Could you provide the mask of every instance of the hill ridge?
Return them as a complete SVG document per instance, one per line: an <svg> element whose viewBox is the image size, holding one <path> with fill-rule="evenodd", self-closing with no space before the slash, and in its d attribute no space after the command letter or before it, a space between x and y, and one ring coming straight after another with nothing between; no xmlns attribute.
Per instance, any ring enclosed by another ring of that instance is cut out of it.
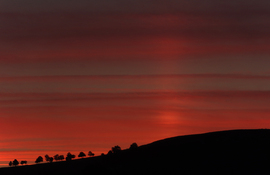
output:
<svg viewBox="0 0 270 175"><path fill-rule="evenodd" d="M141 174L153 174L157 173L174 174L196 174L200 173L215 174L270 174L270 170L268 167L270 164L270 129L238 129L236 130L226 130L172 137L159 140L138 147L134 149L126 149L114 154L89 158L77 159L76 160L24 166L9 168L0 168L0 174L23 174L32 175L36 174L43 175L48 174L52 175L57 174Z"/></svg>

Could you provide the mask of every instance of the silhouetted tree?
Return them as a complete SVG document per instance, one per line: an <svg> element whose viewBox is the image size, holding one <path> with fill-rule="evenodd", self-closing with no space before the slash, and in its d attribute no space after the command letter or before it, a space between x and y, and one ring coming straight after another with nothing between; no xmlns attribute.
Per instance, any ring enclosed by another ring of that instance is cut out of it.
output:
<svg viewBox="0 0 270 175"><path fill-rule="evenodd" d="M101 152L101 156L104 156L106 154L102 153Z"/></svg>
<svg viewBox="0 0 270 175"><path fill-rule="evenodd" d="M86 156L84 152L80 152L78 156L79 157L85 157Z"/></svg>
<svg viewBox="0 0 270 175"><path fill-rule="evenodd" d="M17 159L14 159L13 164L15 166L19 165L19 161L18 163Z"/></svg>
<svg viewBox="0 0 270 175"><path fill-rule="evenodd" d="M117 145L117 146L112 147L111 151L113 152L111 153L119 153L117 152L121 151L121 147Z"/></svg>
<svg viewBox="0 0 270 175"><path fill-rule="evenodd" d="M64 158L64 155L59 155L58 159L61 160L65 159Z"/></svg>
<svg viewBox="0 0 270 175"><path fill-rule="evenodd" d="M113 154L112 150L109 150L107 154L108 155L109 155Z"/></svg>
<svg viewBox="0 0 270 175"><path fill-rule="evenodd" d="M54 158L54 160L60 160L59 157L59 155L57 154L53 156Z"/></svg>
<svg viewBox="0 0 270 175"><path fill-rule="evenodd" d="M12 166L13 164L13 162L11 160L9 163L9 166Z"/></svg>
<svg viewBox="0 0 270 175"><path fill-rule="evenodd" d="M23 160L19 163L22 165L27 164L27 161Z"/></svg>
<svg viewBox="0 0 270 175"><path fill-rule="evenodd" d="M50 158L48 154L45 155L45 160L48 161L49 161L49 157Z"/></svg>
<svg viewBox="0 0 270 175"><path fill-rule="evenodd" d="M50 156L46 154L45 156L45 160L51 163L52 161L53 163L53 157L50 157Z"/></svg>
<svg viewBox="0 0 270 175"><path fill-rule="evenodd" d="M138 148L138 147L137 143L133 143L131 144L129 149L134 149Z"/></svg>
<svg viewBox="0 0 270 175"><path fill-rule="evenodd" d="M92 153L92 151L89 151L88 154L88 156L92 157L93 156L96 154Z"/></svg>
<svg viewBox="0 0 270 175"><path fill-rule="evenodd" d="M66 160L68 161L73 159L74 157L75 159L75 155L74 155L69 152L68 154L67 152Z"/></svg>
<svg viewBox="0 0 270 175"><path fill-rule="evenodd" d="M35 163L38 163L43 162L43 158L40 156L36 159Z"/></svg>

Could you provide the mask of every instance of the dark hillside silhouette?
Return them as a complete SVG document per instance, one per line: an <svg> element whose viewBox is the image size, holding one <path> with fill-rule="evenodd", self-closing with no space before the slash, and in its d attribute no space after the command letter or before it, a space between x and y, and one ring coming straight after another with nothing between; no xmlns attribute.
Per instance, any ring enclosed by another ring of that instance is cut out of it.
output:
<svg viewBox="0 0 270 175"><path fill-rule="evenodd" d="M226 175L230 174L237 175L249 175L253 174L260 175L270 174L270 130L266 129L261 129L257 130L239 130L215 132L193 135L182 136L170 138L158 141L145 145L139 146L134 149L127 149L119 151L115 154L111 149L110 155L106 155L66 161L59 161L48 164L39 164L24 166L0 168L0 174L4 174L13 175L17 174L24 175L60 175L58 174L73 175L80 174L84 175L93 174L97 175L102 174L115 174L119 175L126 174L132 175L139 174L143 174L147 175L152 174L170 174L185 175L189 174L194 175L202 174L211 175Z"/></svg>

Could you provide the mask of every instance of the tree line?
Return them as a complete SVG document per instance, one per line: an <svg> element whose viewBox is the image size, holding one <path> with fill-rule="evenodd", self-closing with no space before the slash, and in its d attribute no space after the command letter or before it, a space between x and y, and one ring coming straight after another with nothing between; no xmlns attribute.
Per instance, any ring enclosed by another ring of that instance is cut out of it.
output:
<svg viewBox="0 0 270 175"><path fill-rule="evenodd" d="M64 158L64 155L61 155L57 154L52 157L50 157L47 153L44 157L46 161L49 162L53 162L54 160L57 161L61 161L65 159L68 161L69 160L71 160L76 157L76 156L72 154L69 152L68 151L66 158ZM17 159L13 159L15 160L9 162L9 166L18 166L19 164L19 161ZM35 163L38 163L43 162L43 157L41 156L40 156L36 159ZM84 152L80 152L78 156L82 158L86 156ZM88 156L92 157L92 156L96 155L91 151L89 151L88 154ZM22 165L26 165L27 163L27 161L26 160L22 160L20 163Z"/></svg>
<svg viewBox="0 0 270 175"><path fill-rule="evenodd" d="M75 158L76 157L75 155L68 152L66 156L57 154L52 157L51 157L47 154L44 156L45 160L46 161L51 163L52 162L55 160L56 161L63 161L65 158L67 162ZM121 151L121 147L117 145L113 147L108 151L107 155L109 155L117 153ZM15 160L9 162L9 166L18 166L19 164L19 161L17 159L13 159ZM40 156L36 159L35 163L39 163L44 161L42 160L44 160L42 156ZM134 144L131 144L129 149L134 149L138 147L137 143L132 143ZM86 155L84 152L80 152L78 156L79 158L83 158L87 156ZM89 151L87 155L90 157L92 157L96 155L91 151ZM26 165L27 163L27 161L26 160L22 160L20 163L22 165ZM101 155L105 155L103 152Z"/></svg>

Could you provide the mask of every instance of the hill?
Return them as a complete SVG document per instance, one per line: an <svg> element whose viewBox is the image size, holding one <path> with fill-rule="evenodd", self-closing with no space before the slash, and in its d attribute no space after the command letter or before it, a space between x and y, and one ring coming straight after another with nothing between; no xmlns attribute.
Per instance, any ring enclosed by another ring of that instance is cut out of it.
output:
<svg viewBox="0 0 270 175"><path fill-rule="evenodd" d="M13 175L17 174L24 175L55 175L63 174L68 175L81 174L85 175L90 174L98 175L99 174L183 174L232 174L254 174L259 175L266 174L270 174L270 130L266 129L260 129L258 130L235 130L214 132L202 134L182 136L175 137L157 141L146 145L143 145L135 149L127 149L115 154L80 159L68 161L40 164L0 169L0 174L9 175Z"/></svg>

